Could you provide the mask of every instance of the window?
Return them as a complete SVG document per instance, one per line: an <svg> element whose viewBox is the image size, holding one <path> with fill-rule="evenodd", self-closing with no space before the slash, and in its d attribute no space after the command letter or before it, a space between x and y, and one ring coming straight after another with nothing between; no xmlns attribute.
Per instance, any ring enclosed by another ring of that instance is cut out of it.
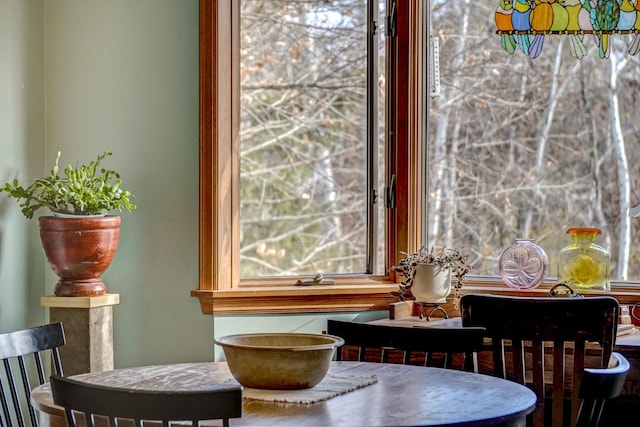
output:
<svg viewBox="0 0 640 427"><path fill-rule="evenodd" d="M533 60L519 50L510 55L501 47L501 36L495 33L496 0L470 1L432 0L432 33L440 42L441 96L430 103L429 156L431 162L428 235L429 242L470 249L475 274L496 277L499 253L518 237L532 239L547 252L550 261L549 276L553 281L557 273L557 255L561 248L572 242L566 231L573 227L597 227L603 231L597 242L611 251L611 280L640 281L639 249L640 231L638 219L629 217L628 210L640 202L637 178L640 174L640 125L635 114L638 102L639 58L626 52L633 35L613 35L613 48L609 59L600 59L593 35L585 35L583 41L567 36L548 35L543 38L542 53ZM580 61L571 55L571 43L583 43L588 52Z"/></svg>
<svg viewBox="0 0 640 427"><path fill-rule="evenodd" d="M396 288L392 278L387 275L387 267L393 264L398 255L398 248L416 247L419 212L419 197L413 196L420 180L413 178L417 164L406 165L409 134L414 144L420 139L412 133L421 128L417 109L409 107L409 98L417 99L421 86L421 64L409 62L410 50L419 51L423 32L420 26L421 1L397 4L397 37L387 43L387 51L392 53L395 61L391 67L389 59L382 66L386 71L386 85L396 103L395 108L387 110L386 122L391 124L393 137L387 139L381 158L385 159L384 183L395 182L395 208L385 210L381 228L376 234L380 240L376 247L386 247L378 274L361 274L368 269L357 268L359 274L344 274L332 276L336 285L306 287L295 285L297 277L243 277L240 268L241 246L241 172L239 135L243 133L240 107L241 95L239 84L241 36L231 28L240 24L240 12L232 0L200 1L201 94L200 235L200 288L191 294L199 296L204 313L237 313L385 309L395 299L388 293ZM315 273L315 268L305 271L310 275ZM378 199L384 199L383 194L378 194Z"/></svg>
<svg viewBox="0 0 640 427"><path fill-rule="evenodd" d="M384 187L384 65L384 49L385 43L384 0L278 1L242 0L237 2L239 9L240 67L239 71L240 99L240 277L260 277L366 273L384 274L384 262L377 262L373 255L384 252L384 235L377 228L384 200L379 194Z"/></svg>
<svg viewBox="0 0 640 427"><path fill-rule="evenodd" d="M425 6L423 0L386 1L385 11L396 10L395 38L387 41L385 68L387 106L392 99L395 107L386 109L385 185L396 189L392 208L384 210L384 265L395 265L402 252L417 249L423 242L468 248L480 277L466 280L464 291L517 294L497 278L497 255L517 237L534 237L553 259L555 250L544 242L550 239L563 246L568 242L564 232L576 218L603 227L609 238L623 228L623 198L636 196L629 184L629 195L619 191L624 180L638 175L640 152L627 143L627 171L620 169L614 141L607 132L606 92L596 92L591 84L606 73L607 61L567 61L567 50L552 37L545 38L543 59L530 60L500 51L500 40L492 26L495 1L431 1L434 33L440 38L442 97L427 103L428 87L422 77L426 75ZM294 286L297 276L241 277L240 143L240 36L231 28L241 22L234 0L200 0L200 106L200 248L199 287L191 294L199 298L203 313L270 313L385 309L396 299L388 293L397 289L394 277L384 274L346 274L334 276L336 285L318 286ZM618 84L624 84L624 136L630 141L636 133L634 89L638 80L629 64L637 60L628 56ZM618 284L615 294L622 303L634 302L637 290ZM576 84L578 89L562 111L554 101L569 95L552 96ZM633 228L627 242L637 241L639 231ZM427 133L430 148L424 153L422 140ZM548 285L528 294L546 295ZM424 127L427 104L429 108L429 130ZM568 133L565 126L583 124ZM424 170L423 152L431 167ZM603 241L609 248L622 246ZM640 256L631 251L629 260ZM426 192L427 173L431 184ZM315 267L304 272L314 274ZM618 177L613 171L625 172Z"/></svg>

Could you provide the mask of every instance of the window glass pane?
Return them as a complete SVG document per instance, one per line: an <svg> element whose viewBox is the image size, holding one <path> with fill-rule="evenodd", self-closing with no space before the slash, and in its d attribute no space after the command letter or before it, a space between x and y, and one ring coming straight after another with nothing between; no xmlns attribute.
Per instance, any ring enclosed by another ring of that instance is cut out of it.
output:
<svg viewBox="0 0 640 427"><path fill-rule="evenodd" d="M366 0L242 0L240 37L241 49L240 70L241 100L241 244L241 276L246 277L328 273L356 273L366 271L367 217L367 5Z"/></svg>
<svg viewBox="0 0 640 427"><path fill-rule="evenodd" d="M498 256L516 237L531 238L547 252L550 263L549 276L556 276L558 251L572 241L566 230L573 227L597 227L603 231L597 242L611 251L611 280L640 280L639 219L630 218L627 210L640 202L638 179L640 175L640 122L637 117L640 74L639 59L626 51L634 35L614 35L610 59L600 59L593 34L582 37L548 35L544 37L542 51L536 59L529 58L517 48L513 55L504 50L493 18L500 0L432 0L432 33L440 42L441 96L430 103L429 124L429 245L455 246L469 252L477 274L498 276ZM584 45L588 53L581 61L573 57L571 43Z"/></svg>

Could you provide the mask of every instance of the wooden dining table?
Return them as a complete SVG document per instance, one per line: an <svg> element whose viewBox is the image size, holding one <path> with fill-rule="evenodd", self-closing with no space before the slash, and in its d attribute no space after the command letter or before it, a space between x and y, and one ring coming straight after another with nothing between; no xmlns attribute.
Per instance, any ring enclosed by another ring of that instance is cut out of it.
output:
<svg viewBox="0 0 640 427"><path fill-rule="evenodd" d="M526 417L534 408L537 398L529 389L516 383L485 375L455 370L406 365L359 362L332 362L327 378L370 378L374 383L313 403L284 403L251 398L253 389L243 389L243 416L230 420L231 427L250 426L324 426L368 426L525 426ZM202 362L138 367L76 375L72 378L92 383L127 388L159 390L189 390L220 386L221 382L236 384L225 362ZM48 383L33 389L30 401L39 414L40 426L66 426L63 409L54 404ZM315 387L322 388L324 380Z"/></svg>

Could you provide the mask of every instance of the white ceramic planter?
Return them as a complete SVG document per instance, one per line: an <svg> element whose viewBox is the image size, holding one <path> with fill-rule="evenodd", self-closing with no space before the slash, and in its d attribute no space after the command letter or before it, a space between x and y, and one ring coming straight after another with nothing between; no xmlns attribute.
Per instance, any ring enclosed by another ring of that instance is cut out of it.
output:
<svg viewBox="0 0 640 427"><path fill-rule="evenodd" d="M440 304L445 303L447 297L451 291L451 272L450 268L443 268L434 264L417 264L412 291L417 303L429 303Z"/></svg>

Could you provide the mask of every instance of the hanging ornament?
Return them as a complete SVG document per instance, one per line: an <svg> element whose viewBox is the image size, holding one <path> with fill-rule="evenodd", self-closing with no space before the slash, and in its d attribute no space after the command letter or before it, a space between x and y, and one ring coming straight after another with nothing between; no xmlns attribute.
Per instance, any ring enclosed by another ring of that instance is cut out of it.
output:
<svg viewBox="0 0 640 427"><path fill-rule="evenodd" d="M584 43L584 34L592 35L601 58L607 59L610 55L614 35L627 34L634 35L628 49L630 54L637 55L640 51L640 0L500 0L495 15L497 32L501 37L501 46L511 55L518 49L524 54L536 59L542 52L545 38L550 35L568 36L571 53L576 59L582 59L587 53Z"/></svg>

